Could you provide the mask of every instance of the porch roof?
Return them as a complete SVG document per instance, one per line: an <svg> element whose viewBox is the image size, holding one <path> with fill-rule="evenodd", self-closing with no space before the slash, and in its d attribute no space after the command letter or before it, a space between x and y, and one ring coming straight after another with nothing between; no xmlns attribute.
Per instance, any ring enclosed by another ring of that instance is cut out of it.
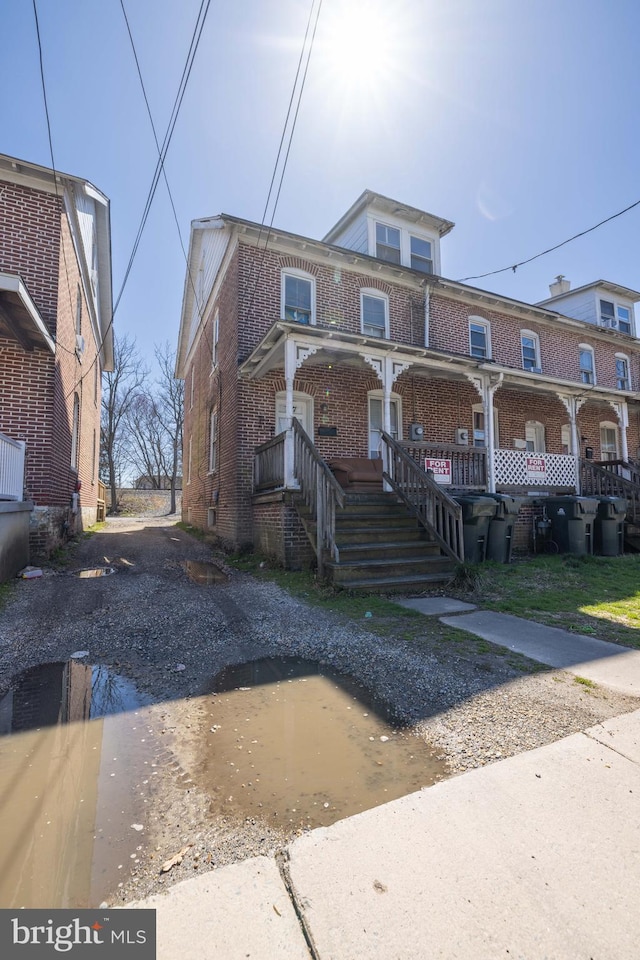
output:
<svg viewBox="0 0 640 960"><path fill-rule="evenodd" d="M55 354L55 343L46 326L21 277L17 274L0 273L0 334L18 342L25 350L30 351L36 348L44 348Z"/></svg>

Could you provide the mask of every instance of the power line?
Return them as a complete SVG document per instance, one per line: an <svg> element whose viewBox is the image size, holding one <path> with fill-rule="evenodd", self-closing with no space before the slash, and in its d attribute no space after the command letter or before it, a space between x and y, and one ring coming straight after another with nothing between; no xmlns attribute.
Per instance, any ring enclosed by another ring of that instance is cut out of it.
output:
<svg viewBox="0 0 640 960"><path fill-rule="evenodd" d="M620 211L610 216L589 228L584 230L565 240L527 259L503 268L478 275L469 276L455 282L463 283L472 280L482 279L487 277L496 275L510 270L515 273L518 268L544 256L572 242L577 239L590 233L609 222L619 217L640 205L640 199Z"/></svg>

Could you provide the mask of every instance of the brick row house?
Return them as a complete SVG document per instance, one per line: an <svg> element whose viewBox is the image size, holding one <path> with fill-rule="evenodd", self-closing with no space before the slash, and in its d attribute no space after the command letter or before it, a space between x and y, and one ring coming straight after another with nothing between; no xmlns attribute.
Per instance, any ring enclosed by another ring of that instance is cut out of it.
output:
<svg viewBox="0 0 640 960"><path fill-rule="evenodd" d="M0 505L15 511L18 503L27 504L31 560L47 556L62 540L96 521L99 496L98 479L102 372L113 367L110 219L108 199L88 181L6 156L0 156ZM17 457L18 474L11 476L11 460Z"/></svg>
<svg viewBox="0 0 640 960"><path fill-rule="evenodd" d="M460 559L459 514L451 493L498 491L526 496L515 532L519 549L530 550L537 499L551 493L610 492L606 478L635 489L635 459L640 453L640 345L636 337L634 309L640 293L605 280L574 288L559 276L545 300L531 305L442 277L440 245L453 223L366 190L321 242L225 215L193 221L175 374L185 380L184 469L183 511L186 521L212 533L226 548L259 550L290 566L316 562L333 573L356 557L359 535L337 535L350 510L356 514L350 526L363 532L375 512L402 507L450 560ZM362 506L374 489L380 500Z"/></svg>

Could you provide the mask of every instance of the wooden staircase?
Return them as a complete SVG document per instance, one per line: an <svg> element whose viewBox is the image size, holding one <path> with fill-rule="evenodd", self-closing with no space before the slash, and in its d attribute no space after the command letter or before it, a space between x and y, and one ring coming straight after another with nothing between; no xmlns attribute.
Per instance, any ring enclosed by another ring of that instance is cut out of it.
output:
<svg viewBox="0 0 640 960"><path fill-rule="evenodd" d="M353 591L374 592L399 592L423 589L448 581L453 575L455 564L441 549L403 503L392 493L346 493L344 505L336 510L335 523L335 538L338 555L337 559L327 557L324 562L325 573L336 586ZM315 542L315 526L303 502L297 501L298 511L311 542Z"/></svg>

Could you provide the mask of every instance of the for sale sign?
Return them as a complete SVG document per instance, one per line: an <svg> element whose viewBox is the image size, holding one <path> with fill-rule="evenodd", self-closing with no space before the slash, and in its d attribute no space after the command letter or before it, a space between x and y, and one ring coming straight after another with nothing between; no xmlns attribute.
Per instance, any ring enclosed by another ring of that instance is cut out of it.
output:
<svg viewBox="0 0 640 960"><path fill-rule="evenodd" d="M532 480L546 480L547 474L546 461L544 457L526 456L526 467L527 479Z"/></svg>
<svg viewBox="0 0 640 960"><path fill-rule="evenodd" d="M445 459L425 458L425 471L432 471L435 482L441 484L451 484L452 480L451 459Z"/></svg>

